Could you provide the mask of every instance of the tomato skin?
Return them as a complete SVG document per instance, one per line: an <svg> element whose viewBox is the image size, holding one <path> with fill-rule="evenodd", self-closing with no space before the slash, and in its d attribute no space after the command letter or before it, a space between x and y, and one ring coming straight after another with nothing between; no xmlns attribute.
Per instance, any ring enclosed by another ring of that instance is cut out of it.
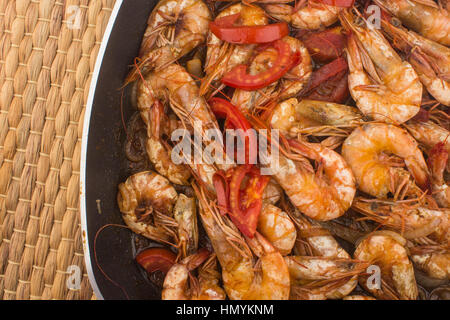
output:
<svg viewBox="0 0 450 320"><path fill-rule="evenodd" d="M136 256L136 260L148 273L152 273L156 271L160 271L166 274L169 270L175 263L176 259L176 255L172 252L167 249L153 247L155 248L150 248L142 251Z"/></svg>
<svg viewBox="0 0 450 320"><path fill-rule="evenodd" d="M275 62L271 68L256 75L251 75L247 73L248 65L239 65L235 67L223 76L222 83L231 87L249 91L257 90L265 87L278 80L282 77L292 68L301 62L301 57L300 52L291 53L289 44L281 40L278 40L273 43L273 47L277 50L278 56Z"/></svg>
<svg viewBox="0 0 450 320"><path fill-rule="evenodd" d="M319 32L304 32L303 30L298 33L297 36L305 45L313 60L320 63L326 63L338 58L342 56L347 40L342 27L337 27L329 29Z"/></svg>
<svg viewBox="0 0 450 320"><path fill-rule="evenodd" d="M255 234L259 216L262 208L262 194L270 179L270 176L262 176L256 167L248 165L244 165L235 168L230 182L230 208L231 210L230 217L232 221L245 236L252 238ZM249 174L250 178L245 189L241 191L241 186L244 179Z"/></svg>
<svg viewBox="0 0 450 320"><path fill-rule="evenodd" d="M229 193L230 193L228 181L223 172L219 171L213 174L213 184L216 192L219 209L220 213L223 215L225 215L230 212L229 201Z"/></svg>
<svg viewBox="0 0 450 320"><path fill-rule="evenodd" d="M289 34L289 26L284 22L266 25L246 26L226 26L223 24L217 23L214 21L209 23L209 27L212 33L222 40L234 44L254 44L269 43L280 39Z"/></svg>
<svg viewBox="0 0 450 320"><path fill-rule="evenodd" d="M210 106L212 111L217 117L226 119L226 124L227 128L240 129L237 134L242 134L240 137L241 141L243 141L245 148L245 164L257 164L257 136L248 120L244 117L237 107L232 104L226 100L218 97L213 97L207 102Z"/></svg>

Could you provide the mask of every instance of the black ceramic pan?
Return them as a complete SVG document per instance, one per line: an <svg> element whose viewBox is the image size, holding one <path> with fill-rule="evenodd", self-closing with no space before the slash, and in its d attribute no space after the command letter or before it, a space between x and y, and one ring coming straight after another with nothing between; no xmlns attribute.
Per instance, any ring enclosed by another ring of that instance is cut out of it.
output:
<svg viewBox="0 0 450 320"><path fill-rule="evenodd" d="M83 240L87 273L96 296L100 299L154 299L160 298L160 292L145 276L134 261L134 250L131 232L127 229L111 227L105 228L99 233L94 251L94 239L100 228L108 224L123 224L116 200L118 184L126 179L120 169L123 162L123 144L126 136L122 123L121 101L122 87L130 66L137 55L146 26L147 18L158 0L117 0L101 45L96 63L86 109L83 135L81 161L81 195L80 204ZM130 101L130 90L125 89L123 99L123 115L125 122L131 117L133 110ZM120 288L105 277L103 272L122 288Z"/></svg>

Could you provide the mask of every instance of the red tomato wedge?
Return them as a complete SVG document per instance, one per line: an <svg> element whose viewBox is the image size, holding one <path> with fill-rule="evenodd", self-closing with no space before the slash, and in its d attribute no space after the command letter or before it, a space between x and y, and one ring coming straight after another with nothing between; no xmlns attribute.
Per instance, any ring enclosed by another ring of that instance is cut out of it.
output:
<svg viewBox="0 0 450 320"><path fill-rule="evenodd" d="M209 26L212 33L222 40L234 44L252 44L269 43L282 38L290 33L287 23L284 22L267 25L245 26L228 26L223 23L219 23L215 22L210 22Z"/></svg>
<svg viewBox="0 0 450 320"><path fill-rule="evenodd" d="M257 138L256 134L248 120L245 117L239 110L238 108L226 100L218 97L213 97L207 102L210 106L213 113L219 118L225 118L227 123L228 128L239 129L242 130L237 130L237 134L240 135L240 140L244 143L245 151L245 164L256 164L257 156Z"/></svg>
<svg viewBox="0 0 450 320"><path fill-rule="evenodd" d="M349 8L353 6L355 1L356 0L312 0L312 2L338 7Z"/></svg>
<svg viewBox="0 0 450 320"><path fill-rule="evenodd" d="M241 232L252 239L256 231L259 216L262 206L262 194L270 179L270 176L261 176L259 169L253 166L244 165L235 168L230 181L230 195L229 200L231 211L229 215L232 221ZM250 176L243 189L242 184L246 176Z"/></svg>
<svg viewBox="0 0 450 320"><path fill-rule="evenodd" d="M239 65L235 67L223 76L222 81L225 85L235 88L251 91L263 88L278 80L282 77L292 68L301 62L301 57L300 52L291 53L290 45L281 40L278 40L273 43L273 47L277 50L278 56L272 67L268 70L255 75L251 75L247 73L247 65Z"/></svg>
<svg viewBox="0 0 450 320"><path fill-rule="evenodd" d="M156 271L160 271L166 274L169 270L175 263L176 259L176 255L172 252L167 249L161 248L150 248L141 252L136 256L136 260L148 273L152 273Z"/></svg>

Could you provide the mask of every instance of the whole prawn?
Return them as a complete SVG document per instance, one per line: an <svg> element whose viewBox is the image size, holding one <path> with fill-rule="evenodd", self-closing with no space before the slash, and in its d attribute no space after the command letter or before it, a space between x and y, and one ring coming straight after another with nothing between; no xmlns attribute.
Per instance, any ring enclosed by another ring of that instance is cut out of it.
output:
<svg viewBox="0 0 450 320"><path fill-rule="evenodd" d="M418 76L409 62L403 61L379 31L375 29L357 12L356 16L349 11L341 11L340 19L344 27L352 33L348 36L347 55L349 70L349 90L359 109L366 115L378 121L400 124L405 122L413 117L419 112L423 88ZM361 21L359 25L355 23L355 20Z"/></svg>
<svg viewBox="0 0 450 320"><path fill-rule="evenodd" d="M387 11L401 20L403 24L427 38L440 43L446 46L450 46L450 15L447 10L439 8L435 2L430 0L423 1L415 0L374 0L374 2Z"/></svg>
<svg viewBox="0 0 450 320"><path fill-rule="evenodd" d="M191 51L199 45L205 42L208 30L208 24L211 19L211 14L206 4L201 0L160 0L150 15L147 23L148 25L144 35L139 54L140 61L137 68L133 69L128 76L127 82L131 82L139 78L139 72L146 73L154 69L160 70L173 63Z"/></svg>
<svg viewBox="0 0 450 320"><path fill-rule="evenodd" d="M344 159L336 152L318 143L312 143L295 140L292 150L295 150L295 161L287 157L281 153L279 155L279 162L273 169L272 173L275 179L281 186L288 196L291 202L304 214L314 219L324 221L334 219L344 214L351 204L356 191L355 183L355 179L351 170ZM312 159L318 162L320 165L317 175L313 168L306 158Z"/></svg>
<svg viewBox="0 0 450 320"><path fill-rule="evenodd" d="M415 139L405 130L399 127L393 125L380 123L370 123L359 127L353 131L350 135L344 142L342 149L342 155L347 162L355 176L358 187L361 191L378 198L386 198L390 191L394 196L394 200L405 194L420 195L421 191L416 189L418 185L423 190L428 190L430 182L429 179L429 171L422 153ZM402 168L405 164L408 171ZM410 178L411 174L414 179L412 182Z"/></svg>
<svg viewBox="0 0 450 320"><path fill-rule="evenodd" d="M393 45L407 54L408 60L414 68L423 84L431 95L438 101L446 106L450 106L450 48L423 37L416 33L407 29L395 26L383 19L382 23L383 29L393 40Z"/></svg>
<svg viewBox="0 0 450 320"><path fill-rule="evenodd" d="M214 203L207 199L204 192L200 187L194 186L199 202L201 219L204 228L209 237L222 269L222 275L224 287L228 297L233 300L242 299L286 300L289 298L290 282L288 269L282 255L261 235L257 232L253 239L244 239L237 229L227 217L222 216L214 206ZM259 259L255 266L252 250Z"/></svg>
<svg viewBox="0 0 450 320"><path fill-rule="evenodd" d="M330 26L338 20L338 14L343 8L341 7L324 4L319 1L302 0L296 3L295 8L290 5L281 3L284 1L264 0L259 0L260 3L265 3L264 8L269 15L274 18L280 20L290 23L294 28L311 30L320 29Z"/></svg>

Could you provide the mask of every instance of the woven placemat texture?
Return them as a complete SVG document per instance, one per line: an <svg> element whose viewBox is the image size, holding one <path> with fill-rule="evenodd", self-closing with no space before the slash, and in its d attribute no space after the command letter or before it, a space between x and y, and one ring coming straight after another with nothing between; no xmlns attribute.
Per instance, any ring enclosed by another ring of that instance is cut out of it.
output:
<svg viewBox="0 0 450 320"><path fill-rule="evenodd" d="M116 0L0 0L0 234L0 299L91 299L92 293L84 265L79 209L79 187L81 138L84 112L94 65L104 31ZM79 285L71 278L77 274L76 266L80 269L81 281Z"/></svg>

